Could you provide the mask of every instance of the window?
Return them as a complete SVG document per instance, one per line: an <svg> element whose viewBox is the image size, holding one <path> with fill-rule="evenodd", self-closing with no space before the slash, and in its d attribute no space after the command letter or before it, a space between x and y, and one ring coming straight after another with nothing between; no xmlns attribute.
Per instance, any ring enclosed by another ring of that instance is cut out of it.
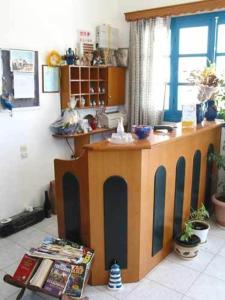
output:
<svg viewBox="0 0 225 300"><path fill-rule="evenodd" d="M225 12L218 12L216 13L200 14L196 15L172 18L171 25L171 51L170 82L168 82L168 100L166 103L165 120L170 121L181 121L181 115L182 103L184 103L191 99L197 100L197 88L191 86L187 79L191 71L195 69L202 69L206 66L208 61L216 63L217 71L222 74L225 74Z"/></svg>

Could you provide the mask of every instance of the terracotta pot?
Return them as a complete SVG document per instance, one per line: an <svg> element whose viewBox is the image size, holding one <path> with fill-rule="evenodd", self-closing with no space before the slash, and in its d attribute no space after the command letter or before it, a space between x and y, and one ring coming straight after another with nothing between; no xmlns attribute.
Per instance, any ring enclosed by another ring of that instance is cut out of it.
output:
<svg viewBox="0 0 225 300"><path fill-rule="evenodd" d="M225 195L223 194L214 194L212 197L212 201L214 205L214 211L216 220L220 225L225 227L225 202L218 200L218 199L223 197L225 200Z"/></svg>

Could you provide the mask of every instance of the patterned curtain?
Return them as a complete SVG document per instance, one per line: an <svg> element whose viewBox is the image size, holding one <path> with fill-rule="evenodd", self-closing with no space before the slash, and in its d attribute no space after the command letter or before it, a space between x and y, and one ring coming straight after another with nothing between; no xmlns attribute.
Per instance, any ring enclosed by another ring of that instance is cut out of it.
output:
<svg viewBox="0 0 225 300"><path fill-rule="evenodd" d="M129 105L130 125L147 124L155 125L160 123L162 116L164 105L165 97L166 81L168 80L169 52L169 47L170 43L169 39L170 25L170 18L155 18L157 19L141 20L135 21L130 23L130 39L129 62Z"/></svg>

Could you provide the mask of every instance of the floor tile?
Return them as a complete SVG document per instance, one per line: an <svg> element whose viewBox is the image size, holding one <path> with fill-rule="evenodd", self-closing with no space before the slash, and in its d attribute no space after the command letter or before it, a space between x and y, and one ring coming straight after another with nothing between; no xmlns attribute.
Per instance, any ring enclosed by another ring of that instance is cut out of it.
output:
<svg viewBox="0 0 225 300"><path fill-rule="evenodd" d="M11 236L10 235L10 240L15 242L17 244L27 249L28 250L32 247L36 247L41 244L42 240L49 234L46 233L36 229L37 228L33 228L28 231L28 230L21 231Z"/></svg>
<svg viewBox="0 0 225 300"><path fill-rule="evenodd" d="M224 300L225 298L225 285L224 281L218 279L211 276L205 274L201 274L197 280L194 283L188 292L187 295L195 300Z"/></svg>
<svg viewBox="0 0 225 300"><path fill-rule="evenodd" d="M185 260L179 257L175 252L171 252L166 258L168 260L184 266L187 267L191 268L194 270L201 272L205 269L213 258L214 256L214 254L201 250L200 249L198 256L191 260Z"/></svg>
<svg viewBox="0 0 225 300"><path fill-rule="evenodd" d="M199 275L199 272L167 260L164 260L164 261L154 268L152 272L151 272L145 277L151 280L155 281L170 288L182 293L185 293Z"/></svg>
<svg viewBox="0 0 225 300"><path fill-rule="evenodd" d="M123 284L123 288L121 290L114 292L111 291L107 289L107 286L96 286L95 288L105 293L107 293L114 296L115 297L120 300L126 299L126 298L140 283L141 282L137 282L133 283Z"/></svg>
<svg viewBox="0 0 225 300"><path fill-rule="evenodd" d="M162 299L171 300L178 300L182 299L183 295L182 294L168 288L150 280L145 280L139 284L127 297L122 299L131 300L135 300L139 299L148 300L164 300Z"/></svg>
<svg viewBox="0 0 225 300"><path fill-rule="evenodd" d="M19 292L19 289L13 286L8 284L3 281L3 278L5 274L4 272L0 271L0 298L1 300L3 299L7 299L11 298L9 297L16 294L15 293ZM13 298L16 299L16 297Z"/></svg>
<svg viewBox="0 0 225 300"><path fill-rule="evenodd" d="M112 295L106 294L108 293L103 292L95 287L89 286L89 285L85 288L83 296L87 296L89 299L90 300L113 300L117 299L115 297L116 292L112 292Z"/></svg>
<svg viewBox="0 0 225 300"><path fill-rule="evenodd" d="M0 248L0 269L4 269L6 267L11 265L17 261L22 258L25 252L25 248L22 247L18 245L11 241L9 241L7 248L1 247Z"/></svg>
<svg viewBox="0 0 225 300"><path fill-rule="evenodd" d="M211 262L206 269L204 273L208 275L214 276L220 279L225 281L225 257L218 255L214 257L214 258ZM224 284L225 286L225 283Z"/></svg>
<svg viewBox="0 0 225 300"><path fill-rule="evenodd" d="M216 236L209 231L208 238L208 242L200 246L200 249L207 251L214 254L218 253L220 250L225 244L225 239L220 237Z"/></svg>

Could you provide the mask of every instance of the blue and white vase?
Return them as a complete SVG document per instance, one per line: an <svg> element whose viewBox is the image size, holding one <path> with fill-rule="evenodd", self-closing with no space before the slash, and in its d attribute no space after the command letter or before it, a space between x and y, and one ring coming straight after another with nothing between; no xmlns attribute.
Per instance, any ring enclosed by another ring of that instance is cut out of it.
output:
<svg viewBox="0 0 225 300"><path fill-rule="evenodd" d="M110 271L110 275L109 279L108 286L107 286L109 290L113 291L117 291L121 289L123 287L121 277L121 273L119 265L116 263L114 263L111 267Z"/></svg>
<svg viewBox="0 0 225 300"><path fill-rule="evenodd" d="M205 116L207 121L214 121L217 117L217 108L215 104L215 101L213 100L208 100L206 103L206 109Z"/></svg>

